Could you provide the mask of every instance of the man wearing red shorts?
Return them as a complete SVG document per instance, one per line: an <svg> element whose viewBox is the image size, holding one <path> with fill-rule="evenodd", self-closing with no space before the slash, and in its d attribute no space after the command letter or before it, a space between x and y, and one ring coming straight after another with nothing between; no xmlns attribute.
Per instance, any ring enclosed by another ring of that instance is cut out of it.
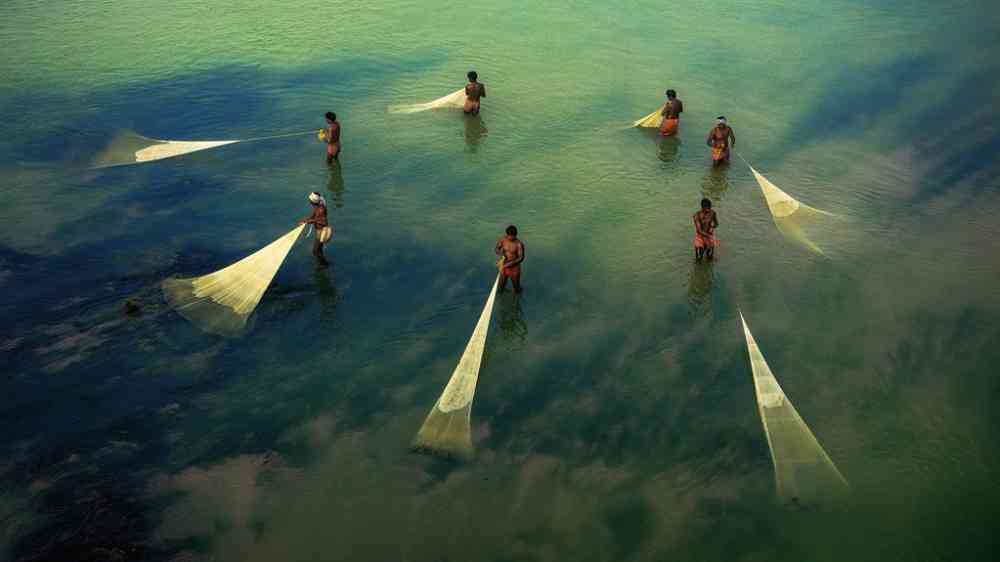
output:
<svg viewBox="0 0 1000 562"><path fill-rule="evenodd" d="M696 261L701 261L703 257L712 260L714 256L714 249L719 245L719 241L714 237L714 230L718 227L719 223L716 212L711 208L712 204L709 199L703 198L701 202L701 210L693 215L696 232L694 243Z"/></svg>
<svg viewBox="0 0 1000 562"><path fill-rule="evenodd" d="M500 266L500 276L499 291L505 291L508 278L511 280L515 293L521 293L521 265L525 258L525 244L517 238L518 231L515 225L509 225L506 230L506 235L497 241L495 248L495 253L503 258Z"/></svg>

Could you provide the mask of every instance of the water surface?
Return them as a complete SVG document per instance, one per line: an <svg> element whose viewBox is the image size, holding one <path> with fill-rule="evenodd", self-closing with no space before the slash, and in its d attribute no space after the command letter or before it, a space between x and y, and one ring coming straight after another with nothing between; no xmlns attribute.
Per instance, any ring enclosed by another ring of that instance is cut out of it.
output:
<svg viewBox="0 0 1000 562"><path fill-rule="evenodd" d="M638 2L510 3L469 7L426 1L249 3L15 2L0 6L0 100L7 133L0 137L0 350L3 354L0 460L0 560L682 560L992 560L997 549L1000 463L997 367L1000 357L998 123L998 9L992 2ZM164 277L205 273L231 263L281 235L308 213L305 196L314 189L326 195L337 232L330 269L317 269L304 242L293 250L242 339L207 336L166 308L157 285ZM791 511L778 503L737 311L742 310L781 385L853 488L852 502L842 510ZM477 459L462 465L408 453L407 447L461 354L493 279L493 243L514 222L527 246L524 295L499 297L472 417ZM326 168L322 146L310 137L239 144L143 166L92 170L91 159L122 130L176 140L244 138L319 127L328 109L341 116L345 147L339 168ZM781 237L746 166L711 170L704 137L720 113L735 126L739 151L773 182L804 202L837 215L811 232L825 258ZM459 88L472 67L490 88L480 120L446 112L390 116L387 105L429 101ZM704 195L716 202L723 247L711 266L693 263L691 215ZM677 89L687 108L678 140L626 127L661 103L665 88ZM142 315L127 317L121 307L130 298L142 303Z"/></svg>

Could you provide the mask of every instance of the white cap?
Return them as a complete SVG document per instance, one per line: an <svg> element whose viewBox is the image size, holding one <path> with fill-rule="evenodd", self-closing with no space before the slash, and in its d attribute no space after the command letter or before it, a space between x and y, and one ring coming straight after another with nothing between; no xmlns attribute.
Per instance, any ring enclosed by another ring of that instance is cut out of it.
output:
<svg viewBox="0 0 1000 562"><path fill-rule="evenodd" d="M308 195L309 200L313 203L318 203L321 201L321 197L317 192L313 192Z"/></svg>

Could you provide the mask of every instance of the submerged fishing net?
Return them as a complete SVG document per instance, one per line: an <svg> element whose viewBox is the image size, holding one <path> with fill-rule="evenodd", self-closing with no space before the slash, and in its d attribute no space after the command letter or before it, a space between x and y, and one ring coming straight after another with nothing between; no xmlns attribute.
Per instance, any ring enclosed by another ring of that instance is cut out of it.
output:
<svg viewBox="0 0 1000 562"><path fill-rule="evenodd" d="M125 131L118 134L93 161L93 167L104 167L143 163L170 158L199 151L242 142L247 142L296 136L313 133L315 131L300 132L237 140L185 141L151 139L130 131Z"/></svg>
<svg viewBox="0 0 1000 562"><path fill-rule="evenodd" d="M661 108L634 122L632 127L651 128L658 128L662 125L663 119L662 113L662 108Z"/></svg>
<svg viewBox="0 0 1000 562"><path fill-rule="evenodd" d="M247 321L295 242L306 226L299 225L283 236L255 253L223 269L197 278L181 279L167 279L161 285L167 301L177 312L205 331L225 336L237 336L244 330Z"/></svg>
<svg viewBox="0 0 1000 562"><path fill-rule="evenodd" d="M465 90L464 88L453 93L430 102L418 104L389 106L388 110L390 113L405 114L420 112L428 110L444 108L463 108L466 99Z"/></svg>
<svg viewBox="0 0 1000 562"><path fill-rule="evenodd" d="M806 205L798 201L776 186L751 166L749 166L763 193L776 226L783 235L800 243L816 253L824 255L823 250L818 246L804 233L803 228L816 222L817 218L823 216L833 216L832 214Z"/></svg>
<svg viewBox="0 0 1000 562"><path fill-rule="evenodd" d="M828 504L843 497L849 490L849 485L789 400L773 375L741 314L740 314L752 368L754 385L759 411L772 457L778 498L781 502L805 505L814 504Z"/></svg>
<svg viewBox="0 0 1000 562"><path fill-rule="evenodd" d="M498 275L474 331L458 364L444 390L425 420L416 437L413 446L416 450L422 450L465 459L471 458L473 451L471 439L470 419L472 405L499 280Z"/></svg>

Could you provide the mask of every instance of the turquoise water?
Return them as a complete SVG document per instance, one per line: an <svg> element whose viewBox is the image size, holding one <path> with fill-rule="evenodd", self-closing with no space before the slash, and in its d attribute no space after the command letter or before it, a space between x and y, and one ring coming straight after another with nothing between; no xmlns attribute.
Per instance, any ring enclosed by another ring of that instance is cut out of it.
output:
<svg viewBox="0 0 1000 562"><path fill-rule="evenodd" d="M998 547L1000 423L996 410L1000 331L1000 194L997 116L1000 14L993 2L714 2L474 6L408 1L207 5L185 1L164 4L12 1L0 5L0 100L7 132L0 139L0 327L1 379L0 560L726 560L992 560ZM241 339L205 335L165 307L157 285L165 277L197 275L225 266L281 235L308 213L305 195L314 189L327 195L337 233L331 269L317 269L303 241L294 248ZM784 389L853 488L852 501L841 510L792 511L776 504L769 452L757 413L738 310L742 311ZM517 223L527 247L523 297L499 297L471 418L477 458L465 465L408 453L408 446L458 360L492 283L494 243L508 223ZM310 137L240 144L141 166L94 170L88 164L121 131L177 140L245 138L320 127L328 109L341 116L345 147L339 168L326 168L322 146ZM730 117L741 153L783 190L838 217L813 224L810 235L827 253L819 257L778 233L752 175L739 161L713 172L703 138L719 113ZM447 112L392 116L388 105L429 101L459 88L472 67L490 88L480 121ZM704 194L715 200L723 246L715 265L693 264L691 216ZM667 87L677 89L686 109L679 142L627 127L659 104ZM143 305L139 317L122 313L127 298Z"/></svg>

